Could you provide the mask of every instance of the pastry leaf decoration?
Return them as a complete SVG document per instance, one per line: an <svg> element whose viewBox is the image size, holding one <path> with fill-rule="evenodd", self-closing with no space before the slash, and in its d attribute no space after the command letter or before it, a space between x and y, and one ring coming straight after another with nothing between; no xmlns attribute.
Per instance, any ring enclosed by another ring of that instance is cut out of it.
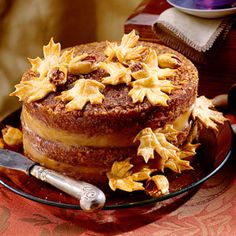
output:
<svg viewBox="0 0 236 236"><path fill-rule="evenodd" d="M72 60L73 56L73 49L65 51L60 56L61 52L61 47L60 43L55 43L52 37L50 41L46 46L43 47L43 51L44 59L42 59L38 57L35 59L29 59L30 62L32 66L31 70L35 72L39 73L39 77L42 78L47 77L48 74L50 70L55 69L53 68L67 67L69 62Z"/></svg>
<svg viewBox="0 0 236 236"><path fill-rule="evenodd" d="M193 118L199 120L202 125L207 128L214 129L212 130L218 131L218 127L217 126L218 124L222 124L227 120L223 115L222 113L215 110L210 109L215 107L214 106L211 100L206 98L205 96L201 96L196 99L196 100L192 113Z"/></svg>
<svg viewBox="0 0 236 236"><path fill-rule="evenodd" d="M179 173L183 170L188 169L193 169L190 165L189 161L182 159L189 157L191 157L196 154L196 148L200 145L196 144L191 144L190 142L186 143L183 147L177 147L168 141L168 139L171 140L177 137L177 132L179 131L172 132L172 135L168 135L165 131L169 129L174 130L173 127L168 126L170 127L164 128L164 132L162 132L162 129L158 129L153 132L151 128L146 128L140 131L136 137L133 142L140 141L140 144L138 148L137 155L143 157L147 164L150 159L159 158L158 160L159 166L159 170L163 172L166 167L174 171ZM155 157L155 153L159 155Z"/></svg>
<svg viewBox="0 0 236 236"><path fill-rule="evenodd" d="M149 78L141 79L137 80L131 83L132 87L128 94L132 99L134 103L140 102L144 102L143 101L146 96L148 100L152 105L157 105L168 106L167 101L169 98L168 94L176 87L169 81L167 80L157 80L156 78L152 77L147 77Z"/></svg>
<svg viewBox="0 0 236 236"><path fill-rule="evenodd" d="M160 68L158 65L158 57L156 51L152 49L149 49L148 52L145 62L146 63L141 63L143 70L140 70L136 72L132 73L132 77L137 80L140 79L146 78L151 76L157 79L162 80L166 80L166 79L174 76L175 75L175 71L174 69L166 68Z"/></svg>
<svg viewBox="0 0 236 236"><path fill-rule="evenodd" d="M33 102L35 101L43 98L51 92L57 91L56 90L56 86L50 82L48 78L38 78L36 77L32 79L27 81L21 81L19 85L18 83L15 87L17 89L9 95L14 96L20 97L19 98L19 100L22 101L28 102Z"/></svg>
<svg viewBox="0 0 236 236"><path fill-rule="evenodd" d="M125 67L120 63L108 62L109 63L101 62L100 62L98 66L100 68L104 70L111 75L107 76L109 77L105 77L102 79L102 83L107 84L115 85L123 83L128 84L131 80L130 69Z"/></svg>
<svg viewBox="0 0 236 236"><path fill-rule="evenodd" d="M44 60L38 57L34 59L29 59L32 66L31 70L36 73L39 73L39 77L34 77L27 81L22 81L17 85L15 86L16 90L9 96L18 96L20 101L31 102L39 100L45 97L51 92L55 92L56 88L55 84L50 80L50 76L53 71L59 71L63 73L62 83L66 82L67 71L65 67L67 61L72 58L72 50L64 52L60 57L61 47L59 43L55 44L51 37L49 44L43 47Z"/></svg>
<svg viewBox="0 0 236 236"><path fill-rule="evenodd" d="M130 162L130 158L125 159L127 160L117 162L119 161L114 162L112 166L111 171L106 174L109 180L109 184L110 188L114 191L118 189L129 192L140 190L145 190L148 195L155 197L168 193L169 189L169 182L167 178L163 175L159 175L151 176L156 169L150 169L147 167L145 167L139 171L133 173L133 166ZM143 184L144 180L146 183L144 188Z"/></svg>
<svg viewBox="0 0 236 236"><path fill-rule="evenodd" d="M98 68L90 61L85 59L89 56L87 55L89 54L85 53L84 54L77 56L74 57L69 63L68 69L70 73L77 75L80 74L86 74L90 73Z"/></svg>
<svg viewBox="0 0 236 236"><path fill-rule="evenodd" d="M83 108L88 101L92 104L99 104L103 102L104 96L100 91L100 89L104 89L105 85L97 81L88 79L78 79L74 84L73 88L70 89L66 91L63 91L61 95L56 98L63 100L61 101L69 101L69 103L67 103L66 108L70 111L75 110L79 110L83 109Z"/></svg>
<svg viewBox="0 0 236 236"><path fill-rule="evenodd" d="M56 86L65 84L67 80L67 76L68 72L79 74L89 73L95 69L91 62L87 61L82 61L89 55L85 54L73 58L73 49L64 51L61 56L61 47L60 43L55 43L52 37L50 41L46 46L43 47L43 52L44 58L42 59L38 57L34 59L29 59L32 66L31 70L39 75L38 77L33 77L27 81L22 81L17 85L15 86L16 90L9 95L19 97L19 101L30 102L39 100L43 98L52 92L56 92Z"/></svg>
<svg viewBox="0 0 236 236"><path fill-rule="evenodd" d="M158 133L159 130L162 132L160 133L163 133L168 141L177 141L177 137L180 133L180 131L174 128L172 124L169 124L165 125L163 129L160 130L160 129L156 129L158 130L154 131Z"/></svg>
<svg viewBox="0 0 236 236"><path fill-rule="evenodd" d="M158 68L158 63L156 51L150 49L148 55L146 59L146 63L141 63L143 69L132 73L132 77L137 81L131 83L132 88L128 94L132 99L134 103L138 102L142 102L146 96L148 100L152 105L157 105L168 106L167 101L170 97L166 94L170 94L173 89L176 89L176 86L173 85L172 82L166 79L167 78L174 75L173 70L167 68L163 69Z"/></svg>
<svg viewBox="0 0 236 236"><path fill-rule="evenodd" d="M113 43L107 42L107 46L104 52L106 53L104 54L108 57L107 59L108 61L112 61L115 58L117 58L120 63L123 63L127 61L136 60L140 58L141 58L141 54L147 49L141 45L140 46L136 46L137 42L138 42L139 36L135 34L135 32L134 30L129 33L130 34L125 34L122 39L120 45L116 44L118 43Z"/></svg>
<svg viewBox="0 0 236 236"><path fill-rule="evenodd" d="M137 179L137 176L133 177L132 176L132 172L131 170L133 166L130 162L130 158L126 159L126 160L118 162L119 161L114 162L112 166L111 171L107 173L107 176L109 180L109 184L110 188L114 191L117 189L119 189L125 191L130 192L138 190L144 190L143 184L134 180L135 179Z"/></svg>
<svg viewBox="0 0 236 236"><path fill-rule="evenodd" d="M159 154L163 163L161 167L162 172L163 171L165 162L170 158L176 158L176 153L179 149L175 146L166 140L165 136L163 133L159 133L159 132L154 133L151 128L145 128L135 137L134 142L138 141L139 139L140 143L137 154L138 155L143 157L146 163L150 160L148 159L154 159L154 151L158 154Z"/></svg>

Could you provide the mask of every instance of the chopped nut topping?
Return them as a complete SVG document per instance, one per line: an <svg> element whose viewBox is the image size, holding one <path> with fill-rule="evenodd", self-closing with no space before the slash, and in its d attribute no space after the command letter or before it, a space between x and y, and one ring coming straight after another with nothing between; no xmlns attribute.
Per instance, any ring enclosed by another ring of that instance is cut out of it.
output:
<svg viewBox="0 0 236 236"><path fill-rule="evenodd" d="M162 54L158 55L158 65L162 68L166 68L175 69L179 68L181 64L181 60L174 54L168 53L164 53L166 54Z"/></svg>
<svg viewBox="0 0 236 236"><path fill-rule="evenodd" d="M109 180L109 184L110 188L114 191L117 189L119 189L125 191L130 192L138 190L144 190L143 184L135 181L132 177L132 172L131 170L133 166L130 162L130 158L126 159L126 160L118 162L117 161L113 163L111 170L111 171L107 173L107 176Z"/></svg>
<svg viewBox="0 0 236 236"><path fill-rule="evenodd" d="M17 147L17 148L22 145L23 141L23 136L21 131L17 128L12 127L7 125L4 129L2 129L3 140L8 146L13 147L11 148Z"/></svg>
<svg viewBox="0 0 236 236"><path fill-rule="evenodd" d="M104 95L100 93L99 89L104 89L105 87L103 84L98 82L94 80L86 79L79 79L74 83L74 87L73 88L66 91L63 91L61 95L56 98L63 100L61 101L70 101L66 106L66 108L70 111L75 110L79 110L83 109L83 108L88 101L92 104L100 104L104 98Z"/></svg>
<svg viewBox="0 0 236 236"><path fill-rule="evenodd" d="M136 43L137 44L139 37L140 36L136 35L134 30L129 33L130 34L125 34L123 37L121 41L121 43L118 47L117 43L113 43L107 42L107 47L104 52L106 53L104 54L108 57L108 61L112 61L112 59L116 57L120 63L121 63L132 60L136 60L140 58L141 58L141 54L147 49L141 45L135 47Z"/></svg>
<svg viewBox="0 0 236 236"><path fill-rule="evenodd" d="M117 85L118 84L124 83L128 84L131 80L130 69L125 67L120 63L108 62L109 63L100 62L98 66L105 71L111 75L103 78L102 83L107 84Z"/></svg>
<svg viewBox="0 0 236 236"><path fill-rule="evenodd" d="M218 131L217 125L220 124L224 124L224 123L227 119L224 117L222 113L215 110L210 109L215 107L214 106L212 102L212 100L205 98L207 97L201 96L197 98L193 109L192 115L194 119L198 119L202 125L206 127L206 128L210 128L216 131Z"/></svg>
<svg viewBox="0 0 236 236"><path fill-rule="evenodd" d="M35 101L43 98L51 92L56 91L56 86L50 82L48 78L37 78L35 77L34 79L27 81L21 81L19 85L18 83L15 87L17 89L9 95L12 96L16 96L18 97L20 101L30 102L34 102Z"/></svg>
<svg viewBox="0 0 236 236"><path fill-rule="evenodd" d="M128 94L132 99L134 103L138 102L142 102L146 96L149 102L153 105L158 105L167 106L167 101L170 97L165 93L169 93L175 88L170 81L166 80L156 80L158 79L151 77L149 77L145 79L140 79L135 81L131 83L132 87L133 87Z"/></svg>
<svg viewBox="0 0 236 236"><path fill-rule="evenodd" d="M163 175L156 175L154 176L153 176L148 180L147 181L145 188L146 193L152 197L158 197L165 194L169 193L169 182L167 178Z"/></svg>

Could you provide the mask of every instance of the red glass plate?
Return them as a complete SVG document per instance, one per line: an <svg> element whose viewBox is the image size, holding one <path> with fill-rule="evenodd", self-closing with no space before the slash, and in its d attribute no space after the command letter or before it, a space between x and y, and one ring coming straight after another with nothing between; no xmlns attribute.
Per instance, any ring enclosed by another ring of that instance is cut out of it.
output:
<svg viewBox="0 0 236 236"><path fill-rule="evenodd" d="M220 126L218 135L208 129L201 132L200 139L201 145L195 158L193 159L192 164L194 170L185 171L179 175L167 170L166 174L170 183L170 190L169 194L156 198L149 197L144 192L125 193L121 191L111 192L107 193L107 199L105 207L102 209L109 210L141 206L158 202L169 199L188 192L198 187L204 182L214 175L217 171L221 169L229 158L231 153L232 137L231 127L227 121L225 124ZM8 189L19 195L34 201L48 205L69 209L80 209L79 204L79 200L75 199L47 184L18 171L8 170L2 168L0 174L0 183ZM2 128L6 125L10 125L16 127L20 127L20 114L21 110L14 112L5 118L0 124L0 128Z"/></svg>

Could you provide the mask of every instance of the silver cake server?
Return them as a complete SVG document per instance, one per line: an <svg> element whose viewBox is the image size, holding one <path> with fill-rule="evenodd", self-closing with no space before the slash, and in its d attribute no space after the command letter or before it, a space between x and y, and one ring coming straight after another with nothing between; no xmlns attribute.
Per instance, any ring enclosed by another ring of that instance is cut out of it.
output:
<svg viewBox="0 0 236 236"><path fill-rule="evenodd" d="M91 184L82 181L78 181L41 166L40 166L35 162L31 161L21 154L5 149L0 149L0 166L7 168L16 170L24 172L25 174L33 176L41 180L50 184L68 194L80 200L80 205L81 209L87 212L94 211L100 209L104 206L106 199L104 193L98 188Z"/></svg>

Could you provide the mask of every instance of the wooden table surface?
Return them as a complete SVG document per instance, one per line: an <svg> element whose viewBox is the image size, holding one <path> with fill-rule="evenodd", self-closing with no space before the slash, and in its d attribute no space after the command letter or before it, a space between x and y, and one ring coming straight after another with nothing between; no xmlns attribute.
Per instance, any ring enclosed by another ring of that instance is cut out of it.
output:
<svg viewBox="0 0 236 236"><path fill-rule="evenodd" d="M199 85L199 95L205 95L210 98L222 93L227 93L232 84L236 83L236 24L234 23L232 28L226 38L221 47L217 48L214 52L214 56L210 57L205 64L200 64L194 63L199 71L199 76L200 80ZM144 0L129 17L124 26L124 29L127 34L130 30L135 29L139 34L141 40L150 41L161 43L161 42L157 35L153 26L158 18L159 14L170 7L171 7L166 1L162 0Z"/></svg>

